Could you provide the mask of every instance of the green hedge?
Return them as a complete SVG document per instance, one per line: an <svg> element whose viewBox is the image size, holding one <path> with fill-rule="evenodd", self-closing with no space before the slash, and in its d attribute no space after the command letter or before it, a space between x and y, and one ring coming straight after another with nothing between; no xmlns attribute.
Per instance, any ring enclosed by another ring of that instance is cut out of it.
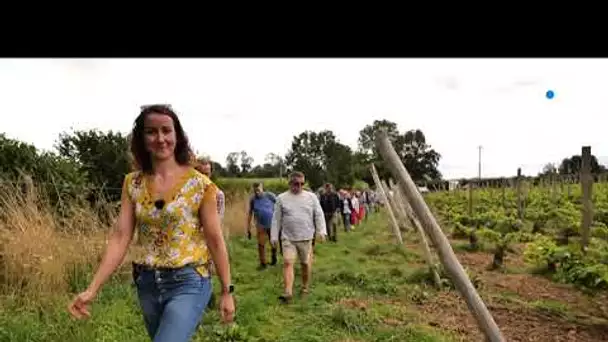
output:
<svg viewBox="0 0 608 342"><path fill-rule="evenodd" d="M370 186L364 181L360 180L356 180L354 185L353 186L354 189L359 190L365 190L370 188Z"/></svg>
<svg viewBox="0 0 608 342"><path fill-rule="evenodd" d="M278 194L287 191L289 188L287 179L277 178L219 178L214 181L222 191L223 190L226 194L234 194L251 192L253 183L260 182L263 184L265 190Z"/></svg>
<svg viewBox="0 0 608 342"><path fill-rule="evenodd" d="M288 180L285 178L219 178L214 181L226 194L233 195L237 194L248 193L252 191L252 186L254 182L261 182L263 185L265 190L278 194L289 190ZM368 189L369 185L365 181L357 180L352 188L359 190ZM305 186L306 190L311 190L307 183Z"/></svg>

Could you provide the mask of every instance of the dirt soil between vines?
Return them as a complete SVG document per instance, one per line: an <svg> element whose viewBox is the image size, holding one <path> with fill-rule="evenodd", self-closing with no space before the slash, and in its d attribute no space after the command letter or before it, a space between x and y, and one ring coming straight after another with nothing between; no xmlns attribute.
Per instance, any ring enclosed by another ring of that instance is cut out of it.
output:
<svg viewBox="0 0 608 342"><path fill-rule="evenodd" d="M477 252L455 251L461 264L471 272L480 282L478 290L500 328L508 341L608 341L608 294L602 293L591 296L571 286L556 283L542 276L511 271L526 268L521 255L509 254L505 261L507 268L506 272L488 270L487 266L491 263L492 255L486 252ZM462 297L455 291L443 291L417 306L430 325L453 332L463 341L482 341L483 337L478 328Z"/></svg>

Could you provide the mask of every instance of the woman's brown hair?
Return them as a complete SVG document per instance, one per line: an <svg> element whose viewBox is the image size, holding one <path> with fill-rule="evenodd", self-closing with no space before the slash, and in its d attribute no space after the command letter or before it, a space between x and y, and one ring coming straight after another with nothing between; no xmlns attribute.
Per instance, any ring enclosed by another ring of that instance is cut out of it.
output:
<svg viewBox="0 0 608 342"><path fill-rule="evenodd" d="M146 149L144 139L144 125L146 117L150 114L154 113L166 115L172 119L176 136L176 143L174 152L177 163L181 165L191 165L191 157L193 154L187 137L177 115L169 105L150 105L148 106L143 106L140 113L136 119L130 136L130 150L136 168L148 173L152 172L152 159L150 154Z"/></svg>

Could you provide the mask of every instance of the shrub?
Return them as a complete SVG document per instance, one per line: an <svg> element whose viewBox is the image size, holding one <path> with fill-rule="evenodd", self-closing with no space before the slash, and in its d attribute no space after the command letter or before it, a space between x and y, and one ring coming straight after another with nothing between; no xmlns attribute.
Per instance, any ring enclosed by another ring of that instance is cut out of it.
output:
<svg viewBox="0 0 608 342"><path fill-rule="evenodd" d="M13 185L23 183L25 174L31 176L33 181L39 185L39 191L50 200L52 206L76 199L83 199L88 192L89 188L86 175L81 169L79 164L71 159L59 156L49 152L40 152L32 145L8 138L4 134L0 134L0 180Z"/></svg>

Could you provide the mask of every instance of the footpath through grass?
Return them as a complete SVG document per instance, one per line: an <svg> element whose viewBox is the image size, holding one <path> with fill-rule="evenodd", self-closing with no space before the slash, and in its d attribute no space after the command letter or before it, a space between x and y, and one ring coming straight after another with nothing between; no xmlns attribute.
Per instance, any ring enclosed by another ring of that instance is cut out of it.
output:
<svg viewBox="0 0 608 342"><path fill-rule="evenodd" d="M376 214L350 234L340 231L337 244L327 242L316 245L311 294L306 301L296 297L293 303L287 306L279 303L278 298L282 289L281 263L264 271L256 271L257 259L256 241L236 237L229 241L237 306L236 324L229 328L220 325L216 309L208 311L194 341L320 341L452 341L453 337L429 326L410 303L415 303L418 297L425 297L430 289L423 285L417 284L415 280L424 266L417 253L406 251L395 245L384 214ZM65 308L70 297L60 298L52 304L36 308L19 307L8 298L0 301L0 341L20 342L79 341L148 341L131 281L126 275L116 278L105 287L92 308L92 318L87 321L74 321L69 318ZM298 294L301 281L298 265L294 293ZM217 279L213 281L217 290Z"/></svg>

